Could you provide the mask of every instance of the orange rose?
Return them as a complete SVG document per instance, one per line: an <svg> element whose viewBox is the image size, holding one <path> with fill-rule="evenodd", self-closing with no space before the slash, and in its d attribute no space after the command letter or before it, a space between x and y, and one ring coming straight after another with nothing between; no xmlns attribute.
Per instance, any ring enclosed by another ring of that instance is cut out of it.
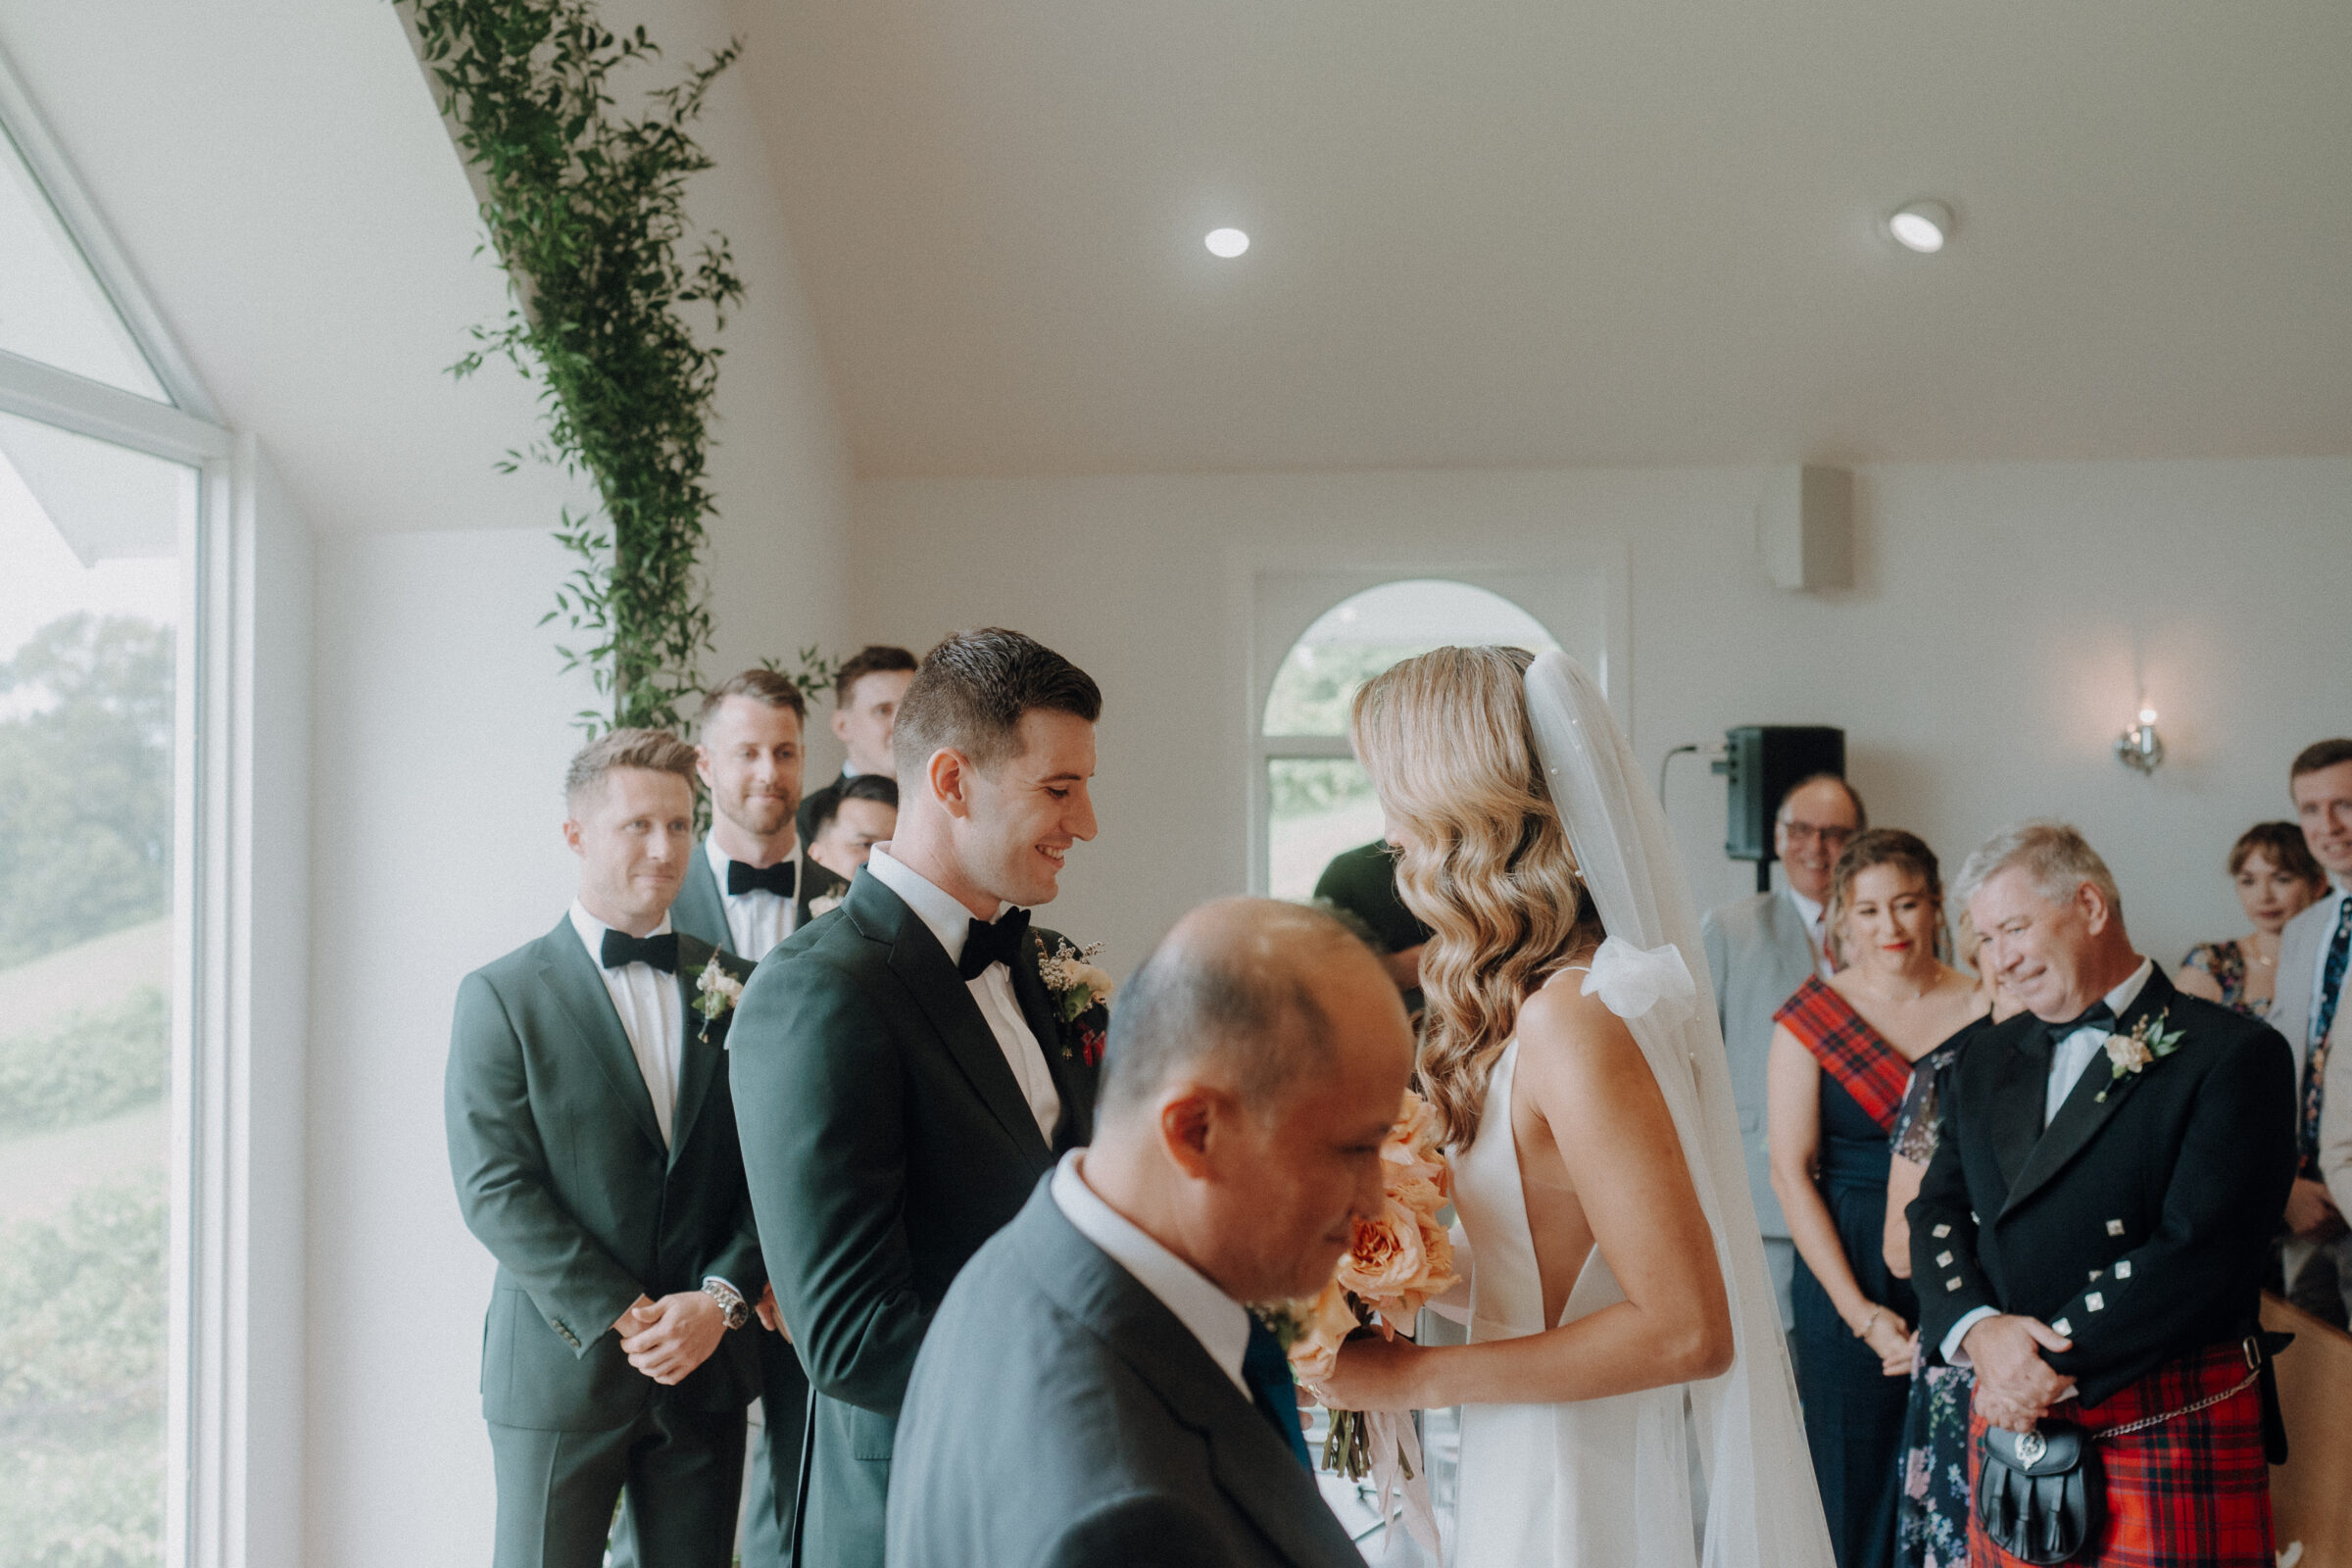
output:
<svg viewBox="0 0 2352 1568"><path fill-rule="evenodd" d="M1341 1260L1337 1274L1338 1283L1368 1300L1395 1295L1412 1286L1423 1272L1426 1257L1419 1221L1410 1209L1394 1198L1386 1199L1380 1215L1354 1221L1349 1250Z"/></svg>
<svg viewBox="0 0 2352 1568"><path fill-rule="evenodd" d="M1312 1301L1295 1309L1303 1323L1287 1352L1297 1378L1310 1384L1331 1375L1340 1347L1360 1324L1341 1286L1334 1280Z"/></svg>

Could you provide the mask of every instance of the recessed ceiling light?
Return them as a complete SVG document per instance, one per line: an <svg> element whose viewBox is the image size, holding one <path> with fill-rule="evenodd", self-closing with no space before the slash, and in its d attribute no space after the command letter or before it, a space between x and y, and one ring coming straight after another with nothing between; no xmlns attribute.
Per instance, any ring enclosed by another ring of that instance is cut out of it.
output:
<svg viewBox="0 0 2352 1568"><path fill-rule="evenodd" d="M1230 227L1220 227L1209 232L1205 237L1205 246L1211 254L1221 259L1234 259L1243 255L1250 247L1250 236L1241 229Z"/></svg>
<svg viewBox="0 0 2352 1568"><path fill-rule="evenodd" d="M1951 209L1941 203L1930 199L1909 203L1898 210L1887 220L1886 230L1897 244L1915 253L1932 256L1943 249L1955 225Z"/></svg>

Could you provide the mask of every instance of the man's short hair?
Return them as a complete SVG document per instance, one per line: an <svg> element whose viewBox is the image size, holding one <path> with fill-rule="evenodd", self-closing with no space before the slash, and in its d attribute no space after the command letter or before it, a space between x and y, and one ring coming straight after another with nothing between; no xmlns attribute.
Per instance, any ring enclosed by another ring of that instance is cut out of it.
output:
<svg viewBox="0 0 2352 1568"><path fill-rule="evenodd" d="M918 669L918 661L908 649L891 645L867 645L844 662L835 672L834 687L836 707L847 708L853 699L857 683L869 674L896 672L910 672Z"/></svg>
<svg viewBox="0 0 2352 1568"><path fill-rule="evenodd" d="M789 710L806 724L807 700L795 681L780 672L761 667L744 670L706 692L698 711L696 722L697 734L704 733L712 714L728 698L740 696L750 698L771 708Z"/></svg>
<svg viewBox="0 0 2352 1568"><path fill-rule="evenodd" d="M1833 771L1823 770L1809 774L1790 785L1783 794L1776 806L1774 819L1776 823L1786 823L1790 803L1795 795L1815 784L1827 781L1835 783L1844 792L1856 818L1855 831L1859 833L1868 829L1869 824L1866 807L1858 792L1845 777Z"/></svg>
<svg viewBox="0 0 2352 1568"><path fill-rule="evenodd" d="M957 632L935 647L924 658L898 710L892 749L900 778L918 778L929 758L945 747L958 751L976 766L986 768L1018 752L1018 722L1031 710L1063 711L1093 724L1100 718L1101 693L1094 680L1066 659L1024 634L999 627Z"/></svg>
<svg viewBox="0 0 2352 1568"><path fill-rule="evenodd" d="M820 794L810 819L808 832L811 839L820 835L838 816L842 803L853 800L876 803L896 810L899 805L899 791L895 780L879 774L859 774L846 780L838 789Z"/></svg>
<svg viewBox="0 0 2352 1568"><path fill-rule="evenodd" d="M2023 869L2038 893L2052 903L2068 902L2085 882L2098 890L2114 915L2122 916L2120 894L2108 866L2077 828L2058 821L2042 819L2024 822L1996 833L1968 857L1953 884L1953 896L1965 906L1989 878L2014 867Z"/></svg>
<svg viewBox="0 0 2352 1568"><path fill-rule="evenodd" d="M1307 982L1309 954L1363 946L1334 915L1313 906L1291 905L1268 910L1267 941L1198 952L1165 938L1118 991L1111 1015L1099 1094L1104 1109L1137 1109L1179 1073L1220 1057L1231 1064L1237 1097L1259 1111L1272 1111L1300 1078L1328 1072L1337 1055L1330 1021Z"/></svg>
<svg viewBox="0 0 2352 1568"><path fill-rule="evenodd" d="M2352 738L2335 738L2313 743L2298 754L2290 767L2290 780L2352 760Z"/></svg>
<svg viewBox="0 0 2352 1568"><path fill-rule="evenodd" d="M610 730L588 743L574 755L565 773L564 790L567 808L576 810L584 793L599 787L611 772L621 767L671 773L683 778L692 792L698 783L695 749L668 730L622 727Z"/></svg>

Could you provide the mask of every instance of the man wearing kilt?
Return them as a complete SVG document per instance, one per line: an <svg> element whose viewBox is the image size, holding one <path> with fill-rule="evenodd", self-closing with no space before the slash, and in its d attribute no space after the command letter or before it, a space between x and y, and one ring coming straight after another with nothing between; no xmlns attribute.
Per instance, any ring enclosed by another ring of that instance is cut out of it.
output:
<svg viewBox="0 0 2352 1568"><path fill-rule="evenodd" d="M1941 1100L1942 1139L1909 1215L1923 1339L1949 1363L1976 1367L1970 1473L1979 1474L1987 1426L2025 1434L2046 1421L2071 1423L2087 1433L2103 1483L2104 1521L2073 1560L2121 1568L2196 1564L2270 1568L2274 1561L2266 1446L2278 1424L2257 1312L2267 1246L2278 1228L2296 1166L2294 1061L2285 1041L2266 1025L2179 993L2131 944L2110 871L2074 828L2037 821L1997 834L1971 857L1959 879L1988 962L2029 1010L1977 1036L1954 1065ZM1981 1517L1971 1521L1973 1568L2019 1562L1992 1543Z"/></svg>

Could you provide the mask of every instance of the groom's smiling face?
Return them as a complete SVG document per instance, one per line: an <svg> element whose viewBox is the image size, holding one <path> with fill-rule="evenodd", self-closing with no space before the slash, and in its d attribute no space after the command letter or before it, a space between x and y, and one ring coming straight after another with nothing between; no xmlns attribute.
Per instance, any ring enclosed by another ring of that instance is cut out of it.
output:
<svg viewBox="0 0 2352 1568"><path fill-rule="evenodd" d="M1057 895L1059 874L1072 845L1096 837L1097 823L1088 787L1096 767L1095 725L1072 713L1030 709L1017 722L1018 751L984 767L965 769L956 839L963 869L974 883L1003 901L1028 907L1049 903Z"/></svg>

